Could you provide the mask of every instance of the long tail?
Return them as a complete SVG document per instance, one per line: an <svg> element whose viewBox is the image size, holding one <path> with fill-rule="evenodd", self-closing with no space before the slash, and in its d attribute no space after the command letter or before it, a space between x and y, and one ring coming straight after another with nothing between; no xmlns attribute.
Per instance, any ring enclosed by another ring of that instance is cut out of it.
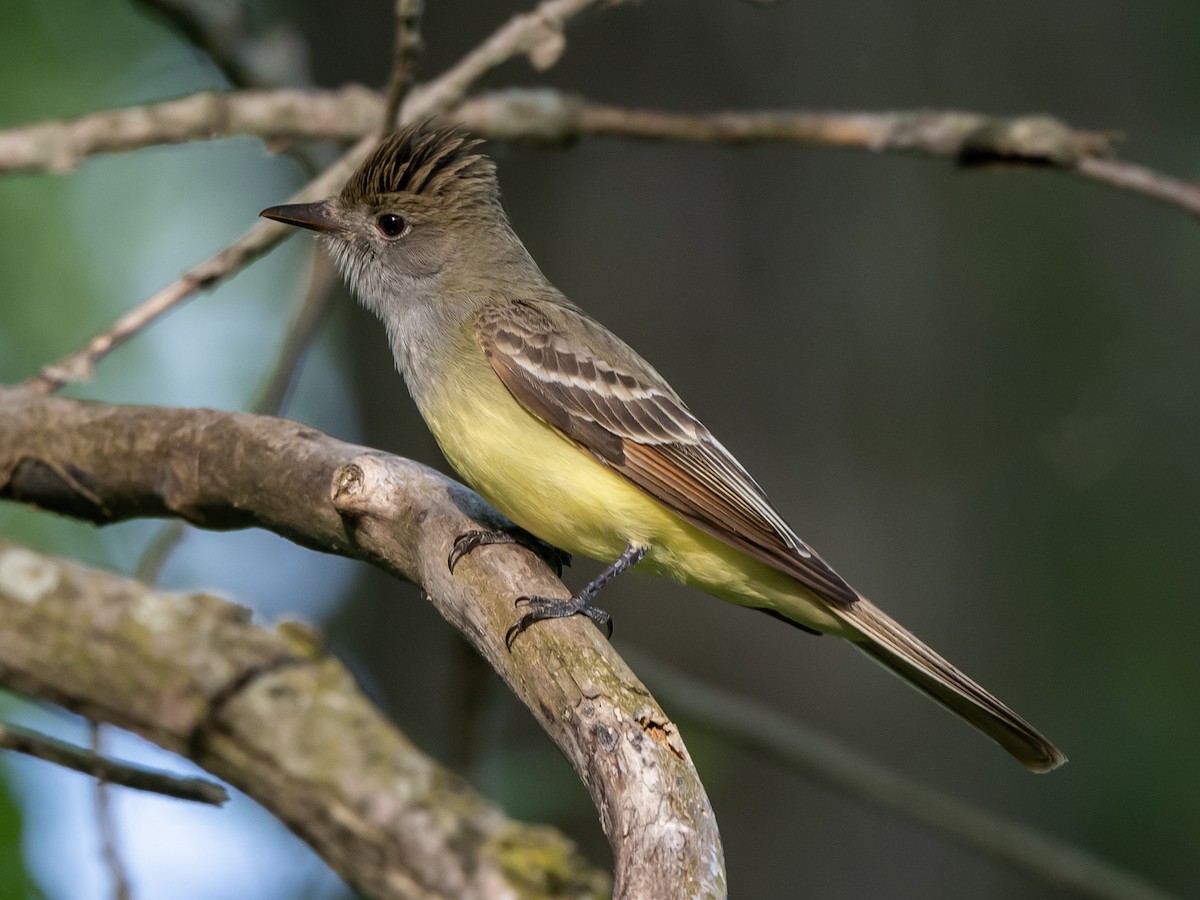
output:
<svg viewBox="0 0 1200 900"><path fill-rule="evenodd" d="M849 606L836 608L834 613L862 635L862 640L855 642L855 646L915 687L977 728L1000 745L1031 771L1042 773L1051 771L1067 761L1066 756L1035 729L997 699L863 597Z"/></svg>

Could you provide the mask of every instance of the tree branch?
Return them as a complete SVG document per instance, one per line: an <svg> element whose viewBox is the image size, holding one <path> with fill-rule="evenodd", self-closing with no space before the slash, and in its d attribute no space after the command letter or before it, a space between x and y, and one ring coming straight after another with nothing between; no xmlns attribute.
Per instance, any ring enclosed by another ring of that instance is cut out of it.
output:
<svg viewBox="0 0 1200 900"><path fill-rule="evenodd" d="M443 115L487 138L558 143L584 136L738 144L777 142L863 149L951 159L966 166L1004 165L1054 169L1144 196L1200 217L1200 184L1177 179L1141 165L1112 158L1114 135L1073 129L1051 116L994 117L976 113L928 110L884 112L737 111L687 114L606 106L551 89L514 89L470 98ZM277 139L353 139L371 133L383 112L383 98L363 87L350 87L337 91L205 92L182 99L0 130L0 171L67 171L87 155L238 134ZM422 104L420 115L443 110Z"/></svg>
<svg viewBox="0 0 1200 900"><path fill-rule="evenodd" d="M616 897L724 897L723 857L712 811L678 730L591 623L575 618L532 629L508 653L502 638L513 616L512 598L525 593L566 597L567 591L539 559L516 547L487 547L469 556L450 574L445 561L456 536L468 530L502 524L474 493L416 463L339 442L297 423L251 415L85 403L13 390L0 393L0 496L98 523L148 516L177 516L206 529L264 527L310 548L363 559L424 587L437 610L472 642L560 747L590 791L613 849ZM176 749L184 743L171 727L173 710L194 712L182 732L201 735L203 766L251 791L240 765L253 763L253 753L223 741L229 727L259 742L287 729L271 717L281 714L239 699L235 705L183 700L133 721L133 712L156 696L155 684L120 685L138 694L128 705L82 701L53 684L21 675L23 666L0 662L0 676L16 690L50 699L135 730ZM289 683L297 671L275 647L241 666L253 684ZM330 820L327 807L300 801L274 810L299 831ZM36 653L39 641L18 641L12 653ZM212 686L239 684L235 671ZM7 658L3 637L10 629L0 629L0 660ZM220 727L202 725L204 716L216 717Z"/></svg>
<svg viewBox="0 0 1200 900"><path fill-rule="evenodd" d="M560 141L583 135L639 139L738 144L769 142L798 143L949 158L965 166L1005 165L1055 169L1146 196L1200 217L1200 184L1179 180L1139 165L1111 158L1114 135L1074 129L1051 116L996 117L970 112L928 110L873 112L740 111L688 114L606 106L554 91L541 89L484 95L464 102L454 113L472 129L491 138Z"/></svg>
<svg viewBox="0 0 1200 900"><path fill-rule="evenodd" d="M231 84L243 87L263 87L306 84L309 80L307 44L294 27L277 26L262 34L253 34L247 23L247 10L245 0L226 0L220 4L199 0L138 0L139 4L162 18L209 58Z"/></svg>
<svg viewBox="0 0 1200 900"><path fill-rule="evenodd" d="M395 0L396 33L394 41L393 68L387 92L382 122L382 132L386 135L397 127L399 110L410 88L418 60L424 49L420 33L420 22L423 11L423 0Z"/></svg>
<svg viewBox="0 0 1200 900"><path fill-rule="evenodd" d="M215 256L198 265L120 318L114 325L88 342L84 348L45 368L25 385L29 390L44 393L54 391L69 382L87 380L98 361L130 337L195 295L199 290L212 288L278 244L293 229L276 222L263 220ZM494 67L518 55L525 54L538 69L554 64L564 45L563 29L568 19L601 0L544 0L530 12L516 15L436 80L411 93L404 107L405 122L441 113L459 101L475 80ZM333 194L374 146L377 137L372 134L359 140L345 155L287 201L308 202Z"/></svg>
<svg viewBox="0 0 1200 900"><path fill-rule="evenodd" d="M168 773L110 759L88 750L14 725L0 723L0 748L20 753L86 774L114 785L155 793L174 798L220 806L228 801L228 794L221 785L204 779L181 777ZM0 597L5 593L4 583L0 581ZM17 552L9 545L4 553ZM13 565L11 557L5 556L9 566Z"/></svg>
<svg viewBox="0 0 1200 900"><path fill-rule="evenodd" d="M497 884L519 894L534 890L537 876L566 878L561 896L602 896L606 878L581 862L572 844L547 828L514 824L457 778L420 753L367 701L344 666L321 651L311 633L294 624L272 631L252 624L249 611L209 595L154 592L136 581L0 542L0 683L22 693L58 703L91 719L124 727L189 758L258 800L303 838L353 886L374 898L495 897ZM541 874L534 859L550 860Z"/></svg>
<svg viewBox="0 0 1200 900"><path fill-rule="evenodd" d="M468 54L453 68L433 82L414 88L403 108L402 121L409 122L437 113L443 113L460 102L475 81L488 71L518 55L525 55L535 69L546 70L555 63L565 47L565 22L601 0L545 0L528 13L518 14ZM624 0L608 0L613 6Z"/></svg>
<svg viewBox="0 0 1200 900"><path fill-rule="evenodd" d="M381 95L366 88L352 85L335 91L289 89L198 92L179 99L86 114L77 118L52 120L0 130L0 172L70 172L87 156L236 135L258 136L266 140L297 138L355 140L370 134L383 114Z"/></svg>
<svg viewBox="0 0 1200 900"><path fill-rule="evenodd" d="M132 891L127 867L124 859L113 813L112 796L112 784L102 778L94 781L95 821L101 845L101 856L109 873L113 900L132 900ZM98 756L104 751L104 726L96 722L89 722L91 750ZM224 796L225 791L215 784L211 786L219 789Z"/></svg>
<svg viewBox="0 0 1200 900"><path fill-rule="evenodd" d="M274 247L289 234L286 226L267 220L261 220L240 238L204 262L194 267L119 318L112 326L94 337L81 349L54 363L43 367L37 375L24 383L23 388L36 393L52 392L69 382L88 381L97 362L124 342L204 289L211 289ZM322 199L335 191L376 142L373 136L362 139L337 162L291 197L289 202L306 202Z"/></svg>
<svg viewBox="0 0 1200 900"><path fill-rule="evenodd" d="M309 284L284 334L276 357L249 411L266 415L280 415L285 407L298 370L329 308L337 278L336 267L326 254L313 254ZM156 584L163 568L186 535L186 527L181 520L173 519L163 523L147 543L134 570L134 577L151 586Z"/></svg>

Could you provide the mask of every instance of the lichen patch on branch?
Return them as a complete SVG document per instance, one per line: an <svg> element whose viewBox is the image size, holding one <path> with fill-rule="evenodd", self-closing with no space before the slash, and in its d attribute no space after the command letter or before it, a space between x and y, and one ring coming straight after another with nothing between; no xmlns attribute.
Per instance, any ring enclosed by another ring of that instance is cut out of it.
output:
<svg viewBox="0 0 1200 900"><path fill-rule="evenodd" d="M19 547L11 547L0 550L0 591L8 594L19 601L31 605L54 592L59 583L58 569L43 558L32 552Z"/></svg>

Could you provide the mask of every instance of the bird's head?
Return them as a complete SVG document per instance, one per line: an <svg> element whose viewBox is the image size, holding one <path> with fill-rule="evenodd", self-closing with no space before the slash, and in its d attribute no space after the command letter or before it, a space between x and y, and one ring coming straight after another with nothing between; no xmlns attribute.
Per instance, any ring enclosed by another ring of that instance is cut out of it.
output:
<svg viewBox="0 0 1200 900"><path fill-rule="evenodd" d="M275 206L262 211L264 217L319 232L342 272L366 304L382 314L393 304L409 304L437 295L448 274L478 271L512 253L513 235L501 208L494 163L474 149L482 142L456 127L428 129L417 123L387 137L353 174L338 195L316 203Z"/></svg>

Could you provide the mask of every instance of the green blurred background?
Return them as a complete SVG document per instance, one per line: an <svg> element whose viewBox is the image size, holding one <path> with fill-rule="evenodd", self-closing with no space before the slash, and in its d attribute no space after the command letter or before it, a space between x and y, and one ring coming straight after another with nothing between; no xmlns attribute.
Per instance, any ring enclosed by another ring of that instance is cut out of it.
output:
<svg viewBox="0 0 1200 900"><path fill-rule="evenodd" d="M617 623L616 642L768 703L903 772L1112 859L1180 895L1200 895L1200 783L1192 764L1198 739L1200 534L1200 231L1184 213L1050 172L962 172L945 162L796 147L720 148L587 140L564 150L493 144L509 212L534 255L555 283L650 358L765 487L798 531L857 586L1058 741L1073 761L1051 777L1032 778L978 737L835 640L817 640L691 591L632 577L604 595ZM572 25L565 58L543 77L517 61L490 75L486 86L549 83L606 102L684 110L768 107L847 109L959 108L999 114L1050 112L1080 127L1123 132L1122 155L1186 178L1200 172L1200 3L1174 2L788 2L764 9L736 0L656 0L585 16ZM247 138L91 159L69 175L0 177L0 382L13 382L69 351L143 297L242 233L262 207L281 201L304 180L299 166ZM491 676L477 677L460 640L410 588L347 561L321 558L265 534L190 535L165 573L168 585L220 588L263 615L315 619L403 729L519 817L557 823L605 865L607 848L583 788L528 716ZM735 897L1055 897L1057 892L713 740L688 720L680 723L717 810ZM117 0L5 0L0 11L0 127L222 87L221 75L159 19ZM302 236L118 351L76 395L115 401L244 408L253 398L311 266L312 241ZM339 897L346 890L315 858L248 800L218 812L122 794L116 804L137 897ZM378 324L343 297L306 364L287 414L335 434L446 467L403 391ZM0 812L0 896L95 897L106 892L86 780L31 762L9 760ZM292 23L308 36L314 84L384 83L391 57L390 1L250 4L254 26ZM0 534L128 572L157 525L139 522L100 530L0 505ZM436 74L523 4L426 0L424 76ZM82 741L80 723L12 700L9 715ZM153 747L119 736L113 751L163 764ZM578 585L595 568L579 562L567 580ZM483 700L467 720L463 695Z"/></svg>

